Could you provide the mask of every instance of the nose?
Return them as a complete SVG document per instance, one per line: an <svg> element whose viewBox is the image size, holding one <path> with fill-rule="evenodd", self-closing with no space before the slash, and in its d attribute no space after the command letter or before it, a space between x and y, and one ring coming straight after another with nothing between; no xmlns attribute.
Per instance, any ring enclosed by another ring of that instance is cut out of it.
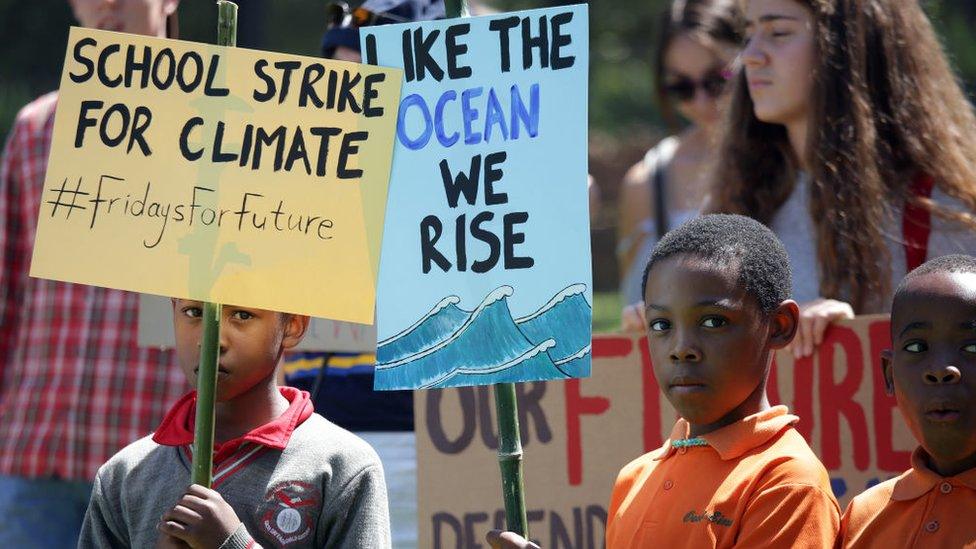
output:
<svg viewBox="0 0 976 549"><path fill-rule="evenodd" d="M695 107L701 111L706 111L714 105L714 100L705 89L704 86L698 85L695 89L695 95L693 99Z"/></svg>
<svg viewBox="0 0 976 549"><path fill-rule="evenodd" d="M228 346L226 337L224 335L224 331L225 330L221 329L219 340L218 342L219 346L219 354L225 354L227 350ZM198 353L202 348L203 339L201 337L197 342Z"/></svg>
<svg viewBox="0 0 976 549"><path fill-rule="evenodd" d="M698 345L690 336L679 331L675 334L674 343L669 353L669 357L672 362L701 362L702 354Z"/></svg>
<svg viewBox="0 0 976 549"><path fill-rule="evenodd" d="M924 382L929 385L958 384L961 379L961 372L956 366L948 365L927 368L923 374Z"/></svg>
<svg viewBox="0 0 976 549"><path fill-rule="evenodd" d="M759 37L751 37L746 43L740 52L739 58L742 64L748 68L756 68L765 64L768 59L760 43Z"/></svg>
<svg viewBox="0 0 976 549"><path fill-rule="evenodd" d="M228 347L228 343L227 330L224 325L224 323L221 323L221 326L219 338L219 353L222 355L226 353Z"/></svg>

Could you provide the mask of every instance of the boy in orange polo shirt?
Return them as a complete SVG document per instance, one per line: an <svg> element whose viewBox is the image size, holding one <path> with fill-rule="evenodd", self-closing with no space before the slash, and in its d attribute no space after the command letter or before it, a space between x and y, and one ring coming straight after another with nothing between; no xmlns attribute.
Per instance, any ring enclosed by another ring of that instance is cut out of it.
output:
<svg viewBox="0 0 976 549"><path fill-rule="evenodd" d="M770 406L765 389L773 352L791 343L798 324L798 306L791 298L791 272L785 248L768 228L746 216L708 215L692 220L666 235L653 252L644 273L645 316L654 373L662 392L681 416L664 446L624 466L617 479L608 512L607 547L833 547L839 531L840 513L825 468L793 426L799 420L783 406Z"/></svg>
<svg viewBox="0 0 976 549"><path fill-rule="evenodd" d="M843 521L843 547L873 547L976 547L976 523L969 515L976 507L976 257L953 255L931 260L908 274L896 290L893 301L891 327L893 350L884 351L882 362L887 392L894 395L911 431L920 444L912 456L912 468L901 475L871 488L853 499L845 513Z"/></svg>
<svg viewBox="0 0 976 549"><path fill-rule="evenodd" d="M607 549L663 547L771 547L830 548L836 544L840 527L840 510L831 491L827 471L793 426L799 419L782 406L769 406L765 388L773 351L789 344L798 328L798 306L791 298L791 273L786 250L770 230L752 219L735 215L707 215L692 220L667 234L656 247L644 272L645 317L655 377L663 393L681 416L664 446L626 465L616 479L608 514L606 541ZM511 533L492 531L487 538L491 546L508 549L538 547Z"/></svg>

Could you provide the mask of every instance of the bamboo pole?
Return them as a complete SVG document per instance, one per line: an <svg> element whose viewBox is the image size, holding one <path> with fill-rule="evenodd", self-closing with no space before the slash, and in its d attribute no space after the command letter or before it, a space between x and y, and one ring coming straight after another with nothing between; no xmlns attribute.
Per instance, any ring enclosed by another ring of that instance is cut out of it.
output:
<svg viewBox="0 0 976 549"><path fill-rule="evenodd" d="M215 417L214 413L218 370L221 310L221 304L204 303L202 318L204 322L197 381L197 395L193 457L191 471L191 482L209 488L212 483L212 475ZM228 0L218 0L217 44L223 46L236 46L237 12L237 5Z"/></svg>
<svg viewBox="0 0 976 549"><path fill-rule="evenodd" d="M203 337L197 381L197 395L191 483L207 487L211 487L213 456L215 417L214 409L216 392L217 368L219 357L219 339L221 308L220 304L204 303L203 316Z"/></svg>
<svg viewBox="0 0 976 549"><path fill-rule="evenodd" d="M515 387L514 383L500 383L494 385L497 424L499 437L498 458L502 479L503 497L506 515L506 529L529 539L529 535L525 501L522 463L523 453L521 443ZM463 0L445 0L445 13L447 18L468 17L467 1Z"/></svg>
<svg viewBox="0 0 976 549"><path fill-rule="evenodd" d="M529 535L525 501L522 464L523 454L520 438L515 383L499 383L494 385L494 392L499 439L498 458L502 476L502 485L506 519L506 529L529 539Z"/></svg>

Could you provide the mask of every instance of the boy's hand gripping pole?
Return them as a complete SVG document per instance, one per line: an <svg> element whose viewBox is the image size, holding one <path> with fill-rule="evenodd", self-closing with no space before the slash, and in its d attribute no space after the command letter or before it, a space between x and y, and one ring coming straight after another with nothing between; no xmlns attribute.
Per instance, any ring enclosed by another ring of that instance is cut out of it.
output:
<svg viewBox="0 0 976 549"><path fill-rule="evenodd" d="M210 488L212 483L212 474L214 439L216 386L220 351L220 331L221 305L207 302L202 310L203 332L197 381L197 396L193 456L191 471L191 483ZM237 5L230 1L218 0L217 44L223 46L236 46L237 12Z"/></svg>

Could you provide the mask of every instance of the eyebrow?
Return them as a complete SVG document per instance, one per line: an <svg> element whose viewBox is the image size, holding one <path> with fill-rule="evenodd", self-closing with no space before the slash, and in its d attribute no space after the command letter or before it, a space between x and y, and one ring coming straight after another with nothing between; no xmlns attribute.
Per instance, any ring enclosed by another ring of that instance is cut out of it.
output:
<svg viewBox="0 0 976 549"><path fill-rule="evenodd" d="M715 307L728 310L734 310L735 308L730 302L731 300L727 298L718 300L708 299L696 302L695 307L703 307L707 306L711 307ZM670 311L667 307L651 303L645 304L645 310L649 310Z"/></svg>
<svg viewBox="0 0 976 549"><path fill-rule="evenodd" d="M926 322L922 322L913 322L906 325L899 334L899 337L903 337L906 333L912 330L919 329L931 328L933 324Z"/></svg>
<svg viewBox="0 0 976 549"><path fill-rule="evenodd" d="M757 23L764 24L782 20L799 22L800 18L783 14L766 14L759 17ZM750 27L755 24L751 21L746 21L746 27Z"/></svg>

